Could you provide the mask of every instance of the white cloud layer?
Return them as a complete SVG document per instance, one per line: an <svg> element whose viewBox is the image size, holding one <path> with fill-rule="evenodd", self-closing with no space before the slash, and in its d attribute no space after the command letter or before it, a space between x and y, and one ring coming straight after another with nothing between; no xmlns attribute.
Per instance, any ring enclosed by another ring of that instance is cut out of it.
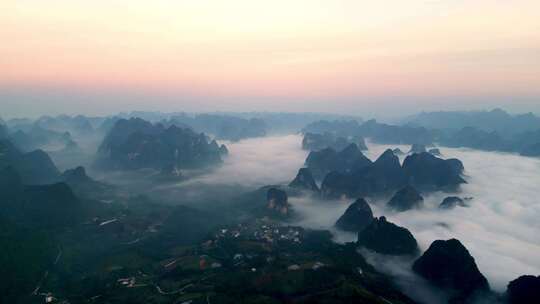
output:
<svg viewBox="0 0 540 304"><path fill-rule="evenodd" d="M273 136L269 137L248 139L233 143L229 142L224 142L229 150L229 155L225 157L223 165L214 171L213 174L202 176L191 181L195 183L197 182L240 185L257 187L272 184L281 184L290 182L296 175L299 168L303 165L304 161L307 156L307 152L301 149L301 137L297 135L288 135L286 136Z"/></svg>
<svg viewBox="0 0 540 304"><path fill-rule="evenodd" d="M466 246L476 261L480 269L495 290L504 291L508 282L524 274L540 275L540 168L540 160L508 154L461 149L440 148L444 158L458 158L464 163L468 182L457 195L464 197L473 197L468 208L457 208L453 210L443 211L437 209L438 204L450 193L433 193L425 196L425 209L396 214L384 207L385 201L369 202L376 216L386 215L389 220L407 228L414 234L423 251L436 239L457 238ZM284 184L293 179L298 170L303 164L307 153L301 150L301 137L296 135L252 139L227 144L231 152L224 165L213 174L197 178L196 182L215 184L241 184L255 187L270 184ZM327 201L319 201L309 198L292 198L290 201L301 216L299 224L307 227L329 229L335 233L337 241L352 241L356 239L355 234L337 232L332 226L351 202ZM369 144L369 151L365 153L369 158L374 159L390 146ZM409 147L399 146L405 152Z"/></svg>

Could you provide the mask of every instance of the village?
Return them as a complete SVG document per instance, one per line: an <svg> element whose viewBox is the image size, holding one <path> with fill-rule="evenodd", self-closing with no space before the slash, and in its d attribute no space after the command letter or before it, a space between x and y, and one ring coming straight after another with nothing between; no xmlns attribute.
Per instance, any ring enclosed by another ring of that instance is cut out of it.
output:
<svg viewBox="0 0 540 304"><path fill-rule="evenodd" d="M267 218L263 218L236 225L219 228L206 240L197 246L183 247L177 255L161 261L154 274L147 274L140 271L131 276L116 279L116 284L119 288L136 289L150 286L161 296L173 296L188 299L192 296L199 295L201 289L208 290L232 272L243 273L248 273L252 275L267 274L277 271L284 272L300 272L304 270L316 271L325 267L329 261L310 255L305 256L300 254L306 231L300 227L282 225ZM191 274L179 282L173 279L176 273Z"/></svg>

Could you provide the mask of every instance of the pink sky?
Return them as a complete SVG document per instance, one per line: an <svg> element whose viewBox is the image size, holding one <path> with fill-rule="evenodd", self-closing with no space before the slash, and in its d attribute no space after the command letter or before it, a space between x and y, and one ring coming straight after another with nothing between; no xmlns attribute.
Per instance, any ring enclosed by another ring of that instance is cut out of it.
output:
<svg viewBox="0 0 540 304"><path fill-rule="evenodd" d="M149 94L196 95L220 97L248 96L302 98L344 98L354 96L439 96L458 95L479 97L486 96L540 96L540 2L523 0L506 1L498 0L424 0L364 1L304 0L286 1L238 0L220 1L200 0L186 1L98 0L94 1L64 0L31 1L25 0L0 2L0 88L42 88L94 90L138 90Z"/></svg>

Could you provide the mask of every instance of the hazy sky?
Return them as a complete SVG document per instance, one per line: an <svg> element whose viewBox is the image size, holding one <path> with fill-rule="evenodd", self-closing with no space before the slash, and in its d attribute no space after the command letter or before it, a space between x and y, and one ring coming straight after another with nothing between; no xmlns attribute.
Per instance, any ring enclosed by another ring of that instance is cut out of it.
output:
<svg viewBox="0 0 540 304"><path fill-rule="evenodd" d="M378 106L391 109L397 104L411 102L429 107L435 105L451 106L455 103L473 106L490 101L509 104L518 102L526 108L540 104L540 86L540 0L406 0L385 1L333 0L234 0L224 1L60 0L35 1L27 0L7 0L0 3L0 104L3 115L35 115L41 111L58 112L85 111L91 113L136 109L189 110L310 110L344 112Z"/></svg>

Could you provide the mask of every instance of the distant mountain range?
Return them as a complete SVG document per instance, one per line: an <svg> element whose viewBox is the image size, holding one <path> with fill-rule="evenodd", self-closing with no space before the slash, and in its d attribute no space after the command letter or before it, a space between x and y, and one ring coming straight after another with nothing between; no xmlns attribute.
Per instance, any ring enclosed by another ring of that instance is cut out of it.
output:
<svg viewBox="0 0 540 304"><path fill-rule="evenodd" d="M531 113L516 115L512 115L500 109L489 111L467 112L424 112L405 119L398 125L383 124L371 119L363 124L356 121L319 121L309 124L303 128L303 134L310 134L311 139L313 134L332 134L338 137L349 137L360 136L368 139L373 142L381 144L418 144L428 146L437 144L450 147L463 147L491 151L511 152L518 153L524 156L540 156L540 117Z"/></svg>
<svg viewBox="0 0 540 304"><path fill-rule="evenodd" d="M302 129L303 134L311 133L322 134L327 133L334 134L335 136L348 138L351 137L361 137L368 138L374 142L384 144L421 144L428 145L433 144L435 137L435 133L423 127L387 125L389 124L380 123L375 120L370 120L363 123L355 121L334 120L336 121L319 121L309 124Z"/></svg>
<svg viewBox="0 0 540 304"><path fill-rule="evenodd" d="M170 113L139 111L133 111L135 112L123 113L118 114L119 117L128 119L132 117L139 117L151 122L162 122L170 120L176 117L182 117L187 120L183 122L189 125L198 132L203 132L213 134L210 129L198 129L198 125L203 122L208 120L208 118L213 118L217 121L227 121L232 122L242 119L245 121L255 120L264 122L266 133L273 134L283 134L299 132L305 125L322 120L350 120L362 122L361 117L353 115L334 114L328 113L300 112L296 113L284 112L213 112L202 114L185 113L185 112ZM209 128L213 128L214 122L210 122L210 125L202 127ZM189 122L195 120L193 125Z"/></svg>
<svg viewBox="0 0 540 304"><path fill-rule="evenodd" d="M255 118L247 119L232 116L204 114L194 116L182 115L173 116L167 120L163 120L162 123L165 126L189 127L197 132L202 132L213 135L218 139L230 140L235 141L247 138L266 136L267 130L267 126L264 120Z"/></svg>
<svg viewBox="0 0 540 304"><path fill-rule="evenodd" d="M419 126L437 130L435 141L442 145L453 147L464 147L492 151L515 152L525 156L540 156L540 118L532 113L512 115L500 109L495 109L491 111L467 112L436 112L422 113L407 120L406 125Z"/></svg>
<svg viewBox="0 0 540 304"><path fill-rule="evenodd" d="M404 120L404 124L407 125L441 130L456 131L466 127L470 127L488 132L496 132L503 137L507 137L529 131L535 131L540 129L540 118L532 113L512 115L499 108L489 111L475 111L463 112L455 111L424 112L408 118Z"/></svg>
<svg viewBox="0 0 540 304"><path fill-rule="evenodd" d="M26 153L21 152L15 145L8 140L0 140L0 168L11 166L16 170L25 184L46 184L58 181L60 173L48 155L42 150L37 150Z"/></svg>
<svg viewBox="0 0 540 304"><path fill-rule="evenodd" d="M96 165L102 169L129 170L148 168L160 170L171 165L181 169L192 169L206 167L222 163L221 155L227 150L218 145L216 141L211 140L203 133L198 134L188 128L181 128L174 125L167 127L161 124L154 124L139 118L134 118L127 120L123 119L118 120L102 142L98 150Z"/></svg>

